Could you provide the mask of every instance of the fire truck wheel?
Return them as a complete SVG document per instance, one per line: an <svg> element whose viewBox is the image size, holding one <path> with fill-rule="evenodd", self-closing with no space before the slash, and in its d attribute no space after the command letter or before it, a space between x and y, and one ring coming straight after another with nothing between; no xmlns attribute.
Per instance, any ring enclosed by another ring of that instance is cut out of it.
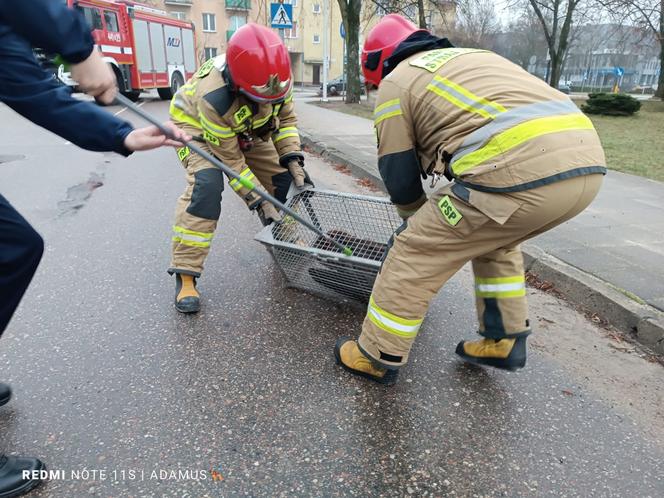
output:
<svg viewBox="0 0 664 498"><path fill-rule="evenodd" d="M172 76L171 86L168 88L157 88L159 96L162 100L168 100L172 99L175 94L178 90L184 83L182 75L178 72L174 72Z"/></svg>

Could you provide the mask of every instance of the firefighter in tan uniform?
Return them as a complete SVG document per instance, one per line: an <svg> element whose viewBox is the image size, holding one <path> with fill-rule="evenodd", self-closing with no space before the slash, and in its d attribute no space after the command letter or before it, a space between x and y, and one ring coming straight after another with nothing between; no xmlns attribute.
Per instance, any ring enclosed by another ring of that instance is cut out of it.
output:
<svg viewBox="0 0 664 498"><path fill-rule="evenodd" d="M596 196L606 172L604 152L591 122L566 96L500 56L487 51L455 48L445 39L436 38L398 15L387 15L376 25L365 41L362 62L365 80L379 87L374 115L378 141L379 170L390 196L405 223L396 234L377 278L359 340L343 337L335 345L336 360L348 371L387 384L395 383L399 367L406 363L432 297L466 262L472 262L480 340L460 342L455 352L468 362L511 370L524 367L526 360L526 338L530 334L521 243L581 213ZM420 181L428 176L445 176L450 182L427 198Z"/></svg>
<svg viewBox="0 0 664 498"><path fill-rule="evenodd" d="M292 181L301 186L307 179L303 169L303 159L292 99L292 83L289 54L278 36L267 28L251 23L239 28L229 41L226 54L207 61L172 99L170 110L172 120L202 143L202 147L212 153L244 178L258 181L271 195L284 202ZM224 185L221 171L185 147L178 150L178 155L186 170L188 185L176 204L172 257L169 273L176 275L176 310L185 313L194 313L200 309L200 299L195 280L200 277L221 212L221 198ZM275 208L244 187L235 179L230 179L229 186L245 200L250 209L256 209L262 222L283 221Z"/></svg>

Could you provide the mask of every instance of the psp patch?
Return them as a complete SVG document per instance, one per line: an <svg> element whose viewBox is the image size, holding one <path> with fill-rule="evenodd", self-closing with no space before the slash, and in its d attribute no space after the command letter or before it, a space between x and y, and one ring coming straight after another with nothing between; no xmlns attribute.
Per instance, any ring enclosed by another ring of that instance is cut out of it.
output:
<svg viewBox="0 0 664 498"><path fill-rule="evenodd" d="M180 161L184 161L190 154L190 149L187 147L182 147L177 150L177 154Z"/></svg>
<svg viewBox="0 0 664 498"><path fill-rule="evenodd" d="M237 125L239 125L253 114L247 105L243 105L238 111L234 113L234 118Z"/></svg>
<svg viewBox="0 0 664 498"><path fill-rule="evenodd" d="M446 195L439 200L438 205L442 215L448 223L452 226L456 226L463 217L461 213L456 209L448 195Z"/></svg>

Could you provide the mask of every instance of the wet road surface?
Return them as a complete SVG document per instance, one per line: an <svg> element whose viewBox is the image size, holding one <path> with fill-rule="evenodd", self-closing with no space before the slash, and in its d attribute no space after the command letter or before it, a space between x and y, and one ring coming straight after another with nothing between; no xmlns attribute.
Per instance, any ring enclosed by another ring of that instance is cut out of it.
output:
<svg viewBox="0 0 664 498"><path fill-rule="evenodd" d="M252 239L261 224L228 187L225 191L220 224L200 287L204 308L197 316L181 316L172 307L174 281L167 274L174 203L184 185L184 176L172 149L134 155L130 158L82 151L1 108L3 155L26 157L0 164L1 192L35 225L47 242L43 261L19 311L0 342L0 378L12 384L16 397L0 411L1 451L42 457L50 469L63 471L65 479L50 481L30 496L472 496L664 496L662 366L646 362L636 349L627 352L606 346L610 339L582 316L550 296L531 290L531 317L540 324L534 336L527 369L515 374L463 366L452 353L458 340L473 337L475 322L470 275L465 269L436 297L399 385L389 389L353 378L333 364L332 346L339 335L358 334L364 311L289 289L264 248ZM366 192L351 179L309 155L309 171L322 187ZM148 100L143 107L165 120L167 104ZM626 382L627 370L636 379L632 388ZM119 115L137 123L126 111Z"/></svg>

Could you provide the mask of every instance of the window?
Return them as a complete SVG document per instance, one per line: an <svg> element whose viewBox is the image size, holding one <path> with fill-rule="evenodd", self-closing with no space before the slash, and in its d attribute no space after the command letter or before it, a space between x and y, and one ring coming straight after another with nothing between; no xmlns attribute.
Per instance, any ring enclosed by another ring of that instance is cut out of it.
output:
<svg viewBox="0 0 664 498"><path fill-rule="evenodd" d="M204 50L205 56L205 60L208 60L217 56L217 48L215 47L205 47Z"/></svg>
<svg viewBox="0 0 664 498"><path fill-rule="evenodd" d="M284 30L284 37L289 39L293 39L298 38L297 27L297 21L293 21L292 26L292 28Z"/></svg>
<svg viewBox="0 0 664 498"><path fill-rule="evenodd" d="M320 42L320 35L314 34L313 37L313 43L315 44L319 44Z"/></svg>
<svg viewBox="0 0 664 498"><path fill-rule="evenodd" d="M171 16L179 20L187 20L187 14L184 12L171 12Z"/></svg>
<svg viewBox="0 0 664 498"><path fill-rule="evenodd" d="M321 7L319 3L314 3L313 6L313 13L315 13L317 14L321 12Z"/></svg>
<svg viewBox="0 0 664 498"><path fill-rule="evenodd" d="M80 7L83 13L86 20L90 26L92 30L99 30L103 29L102 18L99 9L95 8L85 7Z"/></svg>
<svg viewBox="0 0 664 498"><path fill-rule="evenodd" d="M113 33L119 32L118 20L115 12L108 11L104 11L104 17L106 25L107 32L115 32Z"/></svg>
<svg viewBox="0 0 664 498"><path fill-rule="evenodd" d="M206 32L216 32L216 21L215 14L209 13L203 13L203 31Z"/></svg>
<svg viewBox="0 0 664 498"><path fill-rule="evenodd" d="M246 16L240 15L234 15L229 17L229 25L228 29L234 31L235 31L240 27L246 24L247 20Z"/></svg>
<svg viewBox="0 0 664 498"><path fill-rule="evenodd" d="M284 2L282 3L294 5L292 6L295 7L297 6L297 0L284 0Z"/></svg>

